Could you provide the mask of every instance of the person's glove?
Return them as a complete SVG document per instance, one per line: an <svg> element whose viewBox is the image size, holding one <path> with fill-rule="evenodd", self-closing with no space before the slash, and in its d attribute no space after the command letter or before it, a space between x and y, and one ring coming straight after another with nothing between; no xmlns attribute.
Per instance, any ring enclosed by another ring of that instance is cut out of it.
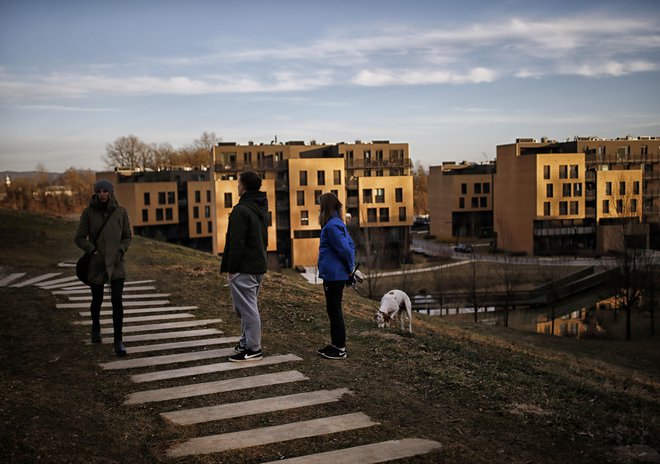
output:
<svg viewBox="0 0 660 464"><path fill-rule="evenodd" d="M349 275L349 276L345 283L346 287L351 287L355 285L356 283L356 281L355 274L353 273Z"/></svg>

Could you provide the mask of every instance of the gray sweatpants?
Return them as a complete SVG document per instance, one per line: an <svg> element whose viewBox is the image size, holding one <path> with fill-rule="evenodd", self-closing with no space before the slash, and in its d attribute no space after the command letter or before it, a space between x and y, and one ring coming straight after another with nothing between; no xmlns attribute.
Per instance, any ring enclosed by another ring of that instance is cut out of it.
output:
<svg viewBox="0 0 660 464"><path fill-rule="evenodd" d="M253 351L261 350L261 323L257 300L258 295L263 276L262 274L256 274L236 273L229 282L229 287L231 291L234 309L241 321L241 333L240 344Z"/></svg>

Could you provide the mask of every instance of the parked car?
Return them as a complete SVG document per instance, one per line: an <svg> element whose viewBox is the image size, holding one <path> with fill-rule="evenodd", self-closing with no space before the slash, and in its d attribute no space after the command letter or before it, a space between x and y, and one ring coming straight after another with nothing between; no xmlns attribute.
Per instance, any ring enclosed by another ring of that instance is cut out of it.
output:
<svg viewBox="0 0 660 464"><path fill-rule="evenodd" d="M473 249L471 245L467 244L459 244L454 247L454 251L456 252L463 253L472 253Z"/></svg>

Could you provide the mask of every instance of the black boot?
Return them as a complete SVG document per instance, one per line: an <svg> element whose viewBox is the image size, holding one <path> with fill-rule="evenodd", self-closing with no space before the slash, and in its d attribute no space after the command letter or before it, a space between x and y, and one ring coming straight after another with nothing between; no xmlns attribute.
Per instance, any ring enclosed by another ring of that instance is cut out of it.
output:
<svg viewBox="0 0 660 464"><path fill-rule="evenodd" d="M122 342L123 341L115 341L114 344L114 348L115 352L118 357L122 357L126 356L127 352Z"/></svg>
<svg viewBox="0 0 660 464"><path fill-rule="evenodd" d="M97 343L101 343L102 341L101 331L100 328L96 329L92 327L91 334L91 342L96 344Z"/></svg>

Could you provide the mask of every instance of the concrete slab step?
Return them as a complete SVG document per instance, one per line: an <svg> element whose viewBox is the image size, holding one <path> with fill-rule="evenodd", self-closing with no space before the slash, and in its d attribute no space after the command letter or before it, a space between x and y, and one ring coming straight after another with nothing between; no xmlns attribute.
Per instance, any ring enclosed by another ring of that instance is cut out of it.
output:
<svg viewBox="0 0 660 464"><path fill-rule="evenodd" d="M222 334L223 332L215 328L207 328L205 329L179 331L174 331L158 333L150 333L135 335L123 335L123 342L126 343L139 342L146 341L161 340L185 338L189 338L202 336ZM112 337L104 337L102 343L105 344L112 344L113 342ZM91 341L87 340L86 344L91 344Z"/></svg>
<svg viewBox="0 0 660 464"><path fill-rule="evenodd" d="M167 306L163 307L154 307L140 308L124 309L124 314L156 313L161 312L168 312L185 311L189 310L200 309L196 306ZM103 310L99 312L101 316L112 316L112 310ZM83 312L79 312L79 315L83 317L90 317L89 311L85 311Z"/></svg>
<svg viewBox="0 0 660 464"><path fill-rule="evenodd" d="M321 390L240 402L216 405L191 409L166 412L160 415L166 419L178 425L187 425L246 416L323 404L338 401L345 394L352 393L346 387L332 390Z"/></svg>
<svg viewBox="0 0 660 464"><path fill-rule="evenodd" d="M124 286L124 291L130 291L132 286L145 284L157 282L151 278L150 280L130 281L125 281ZM89 286L81 283L78 285L74 285L70 287L67 287L67 289L76 290L82 290L86 289L89 290ZM106 283L106 289L110 288Z"/></svg>
<svg viewBox="0 0 660 464"><path fill-rule="evenodd" d="M138 299L161 298L166 298L172 295L168 293L141 294L135 294L127 293L123 295L123 300L132 299ZM92 298L91 294L84 296L69 296L69 301L86 301L91 302Z"/></svg>
<svg viewBox="0 0 660 464"><path fill-rule="evenodd" d="M36 277L27 280L19 283L13 284L12 283L11 287L20 288L30 285L32 285L45 280L61 275L61 273L57 272L59 273L49 273Z"/></svg>
<svg viewBox="0 0 660 464"><path fill-rule="evenodd" d="M168 350L174 349L187 348L203 346L209 346L227 344L234 344L239 342L240 337L218 337L216 338L211 338L185 341L157 344L137 346L131 346L131 354L149 352Z"/></svg>
<svg viewBox="0 0 660 464"><path fill-rule="evenodd" d="M171 314L162 314L145 316L127 317L123 319L124 323L170 320L179 319L194 318L195 316L190 313L173 313ZM75 321L71 324L78 325L92 325L92 320L86 320L84 321ZM113 323L112 318L108 319L100 319L100 325L109 325Z"/></svg>
<svg viewBox="0 0 660 464"><path fill-rule="evenodd" d="M84 287L86 288L75 290L77 289L70 289L54 290L52 293L56 295L64 295L87 294L91 294L91 291L89 287ZM136 291L145 291L154 290L157 288L154 286L139 286L135 287L124 287L124 294L128 294L125 292ZM110 292L109 288L106 287L104 291L108 295Z"/></svg>
<svg viewBox="0 0 660 464"><path fill-rule="evenodd" d="M108 370L125 369L145 367L178 363L223 357L226 357L235 353L234 348L221 348L223 349L208 350L192 352L137 358L126 359L104 363L99 363L102 368Z"/></svg>
<svg viewBox="0 0 660 464"><path fill-rule="evenodd" d="M26 275L26 274L27 273L24 272L20 273L13 273L6 276L1 279L0 280L0 287L3 287L8 285L12 282L19 279Z"/></svg>
<svg viewBox="0 0 660 464"><path fill-rule="evenodd" d="M263 464L325 464L330 463L353 464L375 464L424 454L441 449L442 445L438 442L424 439L411 438L409 439L393 440L377 443L304 456L276 461L272 461Z"/></svg>
<svg viewBox="0 0 660 464"><path fill-rule="evenodd" d="M37 286L42 288L55 287L59 285L67 286L72 284L74 282L78 282L78 278L75 276L69 276L67 277L61 278L38 283Z"/></svg>
<svg viewBox="0 0 660 464"><path fill-rule="evenodd" d="M124 302L123 305L125 307L135 307L150 306L167 305L171 303L167 300L155 300L151 301L132 301ZM81 303L62 303L56 304L56 308L61 309L78 309L89 308L90 303L85 302ZM104 301L101 306L104 307L111 307L111 301Z"/></svg>
<svg viewBox="0 0 660 464"><path fill-rule="evenodd" d="M231 362L225 362L198 366L166 370L149 373L134 375L130 377L132 381L138 383L177 378L211 373L215 373L277 364L295 361L302 361L302 358L292 354L285 355L276 355L264 357L263 360L237 363Z"/></svg>
<svg viewBox="0 0 660 464"><path fill-rule="evenodd" d="M363 413L359 412L338 416L334 416L287 424L237 432L194 438L182 443L173 446L166 452L169 457L176 457L214 453L303 438L359 429L379 425Z"/></svg>
<svg viewBox="0 0 660 464"><path fill-rule="evenodd" d="M148 331L154 331L178 328L202 326L210 324L222 322L222 319L202 319L204 320L186 321L155 324L148 324L129 326L123 326L123 333L130 333ZM101 328L101 334L113 334L113 328Z"/></svg>
<svg viewBox="0 0 660 464"><path fill-rule="evenodd" d="M162 401L214 394L238 390L247 389L299 381L308 380L310 379L296 370L287 371L225 380L187 385L168 388L150 390L138 392L127 395L126 400L123 404L136 404Z"/></svg>

